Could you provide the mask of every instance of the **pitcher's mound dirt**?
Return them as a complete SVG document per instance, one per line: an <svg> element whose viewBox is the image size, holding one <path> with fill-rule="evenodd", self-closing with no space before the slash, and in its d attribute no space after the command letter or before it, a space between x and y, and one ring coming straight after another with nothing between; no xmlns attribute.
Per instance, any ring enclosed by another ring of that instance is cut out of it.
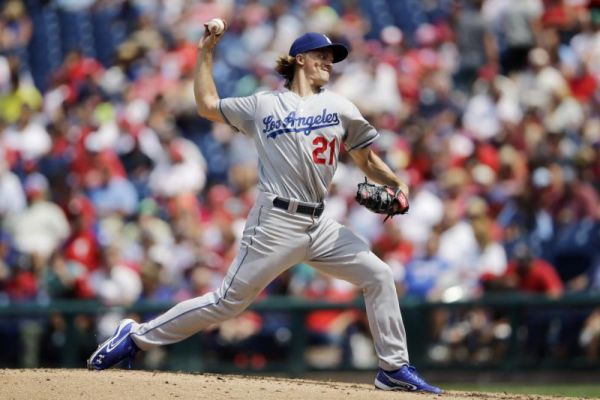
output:
<svg viewBox="0 0 600 400"><path fill-rule="evenodd" d="M192 399L229 400L311 400L315 399L334 400L382 400L386 399L403 400L449 399L534 400L557 399L553 397L523 395L457 392L446 392L442 397L431 395L400 392L385 392L374 389L373 385L261 377L251 377L231 375L195 374L140 371L112 370L97 372L78 369L35 369L15 370L5 369L0 371L0 399L11 400L69 399L132 400Z"/></svg>

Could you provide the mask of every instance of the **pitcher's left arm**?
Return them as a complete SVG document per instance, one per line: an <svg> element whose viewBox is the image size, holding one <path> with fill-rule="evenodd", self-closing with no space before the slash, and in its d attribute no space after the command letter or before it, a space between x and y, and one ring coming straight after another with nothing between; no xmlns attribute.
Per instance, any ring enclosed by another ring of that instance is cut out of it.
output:
<svg viewBox="0 0 600 400"><path fill-rule="evenodd" d="M409 194L409 188L387 165L379 156L368 147L357 149L350 151L349 154L354 162L365 174L368 178L380 184L386 185L401 190L407 198Z"/></svg>

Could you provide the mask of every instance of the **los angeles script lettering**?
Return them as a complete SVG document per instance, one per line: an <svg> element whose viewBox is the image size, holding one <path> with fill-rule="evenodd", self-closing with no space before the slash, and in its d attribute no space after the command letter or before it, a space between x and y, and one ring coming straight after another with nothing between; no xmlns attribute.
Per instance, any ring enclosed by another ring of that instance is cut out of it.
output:
<svg viewBox="0 0 600 400"><path fill-rule="evenodd" d="M266 117L262 120L264 127L263 132L270 138L274 138L280 134L296 132L301 132L308 136L312 130L331 126L338 125L340 121L337 113L328 113L327 109L323 109L321 115L303 116L297 117L295 112L291 112L283 119L275 119L272 114Z"/></svg>

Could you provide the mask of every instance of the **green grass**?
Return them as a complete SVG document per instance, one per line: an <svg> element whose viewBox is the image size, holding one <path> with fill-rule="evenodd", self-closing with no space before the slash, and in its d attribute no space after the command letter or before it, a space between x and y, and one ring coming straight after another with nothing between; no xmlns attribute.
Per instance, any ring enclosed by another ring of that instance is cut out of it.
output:
<svg viewBox="0 0 600 400"><path fill-rule="evenodd" d="M441 384L442 388L448 390L473 391L508 393L529 394L563 396L577 397L600 398L600 384L546 384L542 385L538 383L529 385L520 383L494 384L462 384L453 383L449 384Z"/></svg>

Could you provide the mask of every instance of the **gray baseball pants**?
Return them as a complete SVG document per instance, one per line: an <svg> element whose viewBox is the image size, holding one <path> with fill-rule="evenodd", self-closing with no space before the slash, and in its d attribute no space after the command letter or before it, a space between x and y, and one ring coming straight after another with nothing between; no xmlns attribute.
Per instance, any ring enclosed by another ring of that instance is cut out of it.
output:
<svg viewBox="0 0 600 400"><path fill-rule="evenodd" d="M405 332L392 273L389 267L372 252L368 245L347 228L333 220L324 217L318 218L272 207L274 195L260 194L258 200L248 216L238 255L230 267L219 289L199 297L181 302L157 318L136 326L132 333L133 340L144 351L156 346L178 342L217 323L230 319L245 310L262 290L277 276L295 264L306 262L321 272L349 282L361 288L364 295L369 323L379 361L379 366L386 370L394 370L409 362Z"/></svg>

